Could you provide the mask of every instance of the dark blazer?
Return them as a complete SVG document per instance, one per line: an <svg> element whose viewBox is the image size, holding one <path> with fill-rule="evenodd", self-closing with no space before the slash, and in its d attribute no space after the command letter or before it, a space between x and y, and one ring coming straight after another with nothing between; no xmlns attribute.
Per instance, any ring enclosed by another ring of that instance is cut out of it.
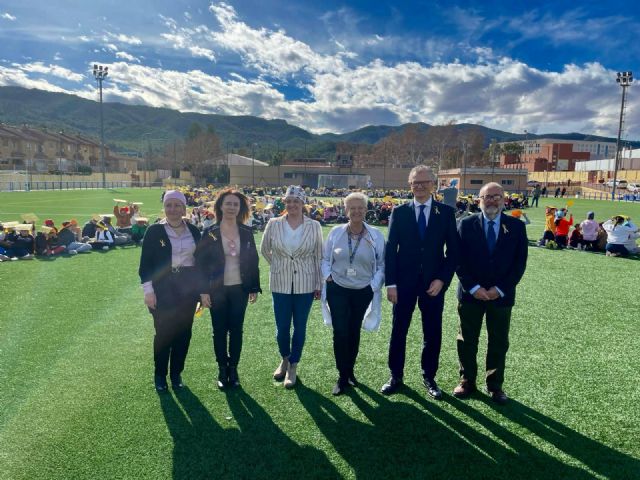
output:
<svg viewBox="0 0 640 480"><path fill-rule="evenodd" d="M196 265L201 273L201 277L207 279L201 294L224 287L224 279L225 257L219 223L204 230L202 239L196 250ZM259 259L253 234L251 228L242 224L238 224L240 243L239 255L240 273L243 289L247 293L261 293L259 271Z"/></svg>
<svg viewBox="0 0 640 480"><path fill-rule="evenodd" d="M142 249L140 261L139 272L141 283L152 281L155 289L156 285L164 279L169 274L171 270L172 250L170 241L163 224L158 223L152 225L147 228L142 244ZM193 225L186 223L193 237L197 247L201 237L200 231ZM203 282L199 276L196 280L199 284Z"/></svg>
<svg viewBox="0 0 640 480"><path fill-rule="evenodd" d="M490 255L483 227L483 215L480 213L464 218L457 227L461 243L461 254L460 263L457 272L460 282L458 288L458 299L463 302L479 302L468 291L477 285L487 289L495 286L501 290L505 296L495 300L497 306L514 306L516 287L525 272L528 253L528 242L525 225L521 220L502 214L500 218L500 228L494 253Z"/></svg>
<svg viewBox="0 0 640 480"><path fill-rule="evenodd" d="M454 209L442 203L432 200L431 208L426 233L424 241L420 239L413 201L394 208L390 218L388 239L385 251L385 279L386 285L411 286L422 280L422 287L426 290L434 279L439 279L444 282L443 294L449 285L457 266L459 255L459 240L456 230L455 214Z"/></svg>

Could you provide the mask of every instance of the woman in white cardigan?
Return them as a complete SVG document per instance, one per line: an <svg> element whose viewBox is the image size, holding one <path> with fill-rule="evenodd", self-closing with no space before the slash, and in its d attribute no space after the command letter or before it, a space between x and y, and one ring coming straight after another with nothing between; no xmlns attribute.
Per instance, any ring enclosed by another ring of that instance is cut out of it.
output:
<svg viewBox="0 0 640 480"><path fill-rule="evenodd" d="M305 200L304 190L297 186L290 186L285 195L286 214L280 217L271 219L265 229L261 245L261 253L270 265L270 288L272 293L276 327L276 338L282 360L273 375L274 379L284 382L285 388L293 388L297 379L297 366L300 359L305 340L307 320L314 298L319 300L322 283L322 277L320 267L322 256L322 230L319 223L303 215ZM293 335L290 327L293 322Z"/></svg>
<svg viewBox="0 0 640 480"><path fill-rule="evenodd" d="M336 364L339 375L338 380L332 391L333 395L341 395L348 385L357 386L354 368L359 349L361 327L367 330L376 330L380 322L381 298L380 292L384 282L384 236L380 231L364 222L368 201L367 197L361 193L352 193L344 199L345 209L349 220L347 224L334 227L329 234L325 243L322 265L323 277L326 281L323 292L323 316L326 323L333 325L333 346Z"/></svg>

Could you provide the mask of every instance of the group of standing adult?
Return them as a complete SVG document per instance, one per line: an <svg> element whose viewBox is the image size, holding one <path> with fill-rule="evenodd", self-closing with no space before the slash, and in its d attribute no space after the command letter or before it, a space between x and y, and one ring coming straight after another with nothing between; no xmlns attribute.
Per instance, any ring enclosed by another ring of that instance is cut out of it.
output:
<svg viewBox="0 0 640 480"><path fill-rule="evenodd" d="M476 391L476 356L483 317L487 318L488 344L485 381L491 398L499 404L508 401L502 389L510 319L517 285L525 271L527 255L527 238L523 222L501 213L504 206L502 186L491 182L480 190L480 213L466 218L456 226L454 209L432 198L436 178L427 166L416 166L408 177L414 200L395 208L391 214L387 243L379 230L366 223L367 197L359 192L348 195L344 201L349 223L334 227L323 244L321 225L304 215L305 193L300 187L288 187L284 198L285 214L269 221L259 249L270 266L270 280L280 361L272 377L290 388L295 386L305 338L307 321L314 299L321 299L324 322L333 326L333 347L338 377L332 393L338 395L357 383L354 369L359 349L361 329L376 330L380 324L382 288L386 281L388 300L394 305L388 363L391 377L380 391L390 396L402 387L407 334L416 304L420 308L423 336L421 363L424 384L429 395L438 400L443 395L436 382L442 336L442 321L445 293L456 271L460 280L458 295L459 331L457 340L461 381L452 394L463 399ZM181 219L187 204L181 192L169 191L164 197L166 220L149 228L143 243L140 271L147 305L153 315L156 334L154 339L155 383L157 390L167 390L166 376L168 372L174 388L182 388L181 374L190 338L194 311L198 300L211 311L215 357L219 367L218 387L239 386L237 369L242 343L242 326L247 303L255 301L260 289L257 249L251 231L242 224L249 212L248 198L236 190L225 189L215 199L216 224L201 233Z"/></svg>

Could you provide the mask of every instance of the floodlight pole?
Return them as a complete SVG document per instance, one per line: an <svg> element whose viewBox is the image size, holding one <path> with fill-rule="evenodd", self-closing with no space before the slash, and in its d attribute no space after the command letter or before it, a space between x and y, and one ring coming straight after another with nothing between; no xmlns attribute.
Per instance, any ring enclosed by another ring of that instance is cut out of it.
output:
<svg viewBox="0 0 640 480"><path fill-rule="evenodd" d="M622 88L622 96L617 139L616 144L616 154L614 164L614 176L611 199L614 201L617 187L617 177L620 152L620 144L624 113L624 108L626 96L626 88L633 82L633 75L631 71L627 71L623 72L618 72L617 75L616 81Z"/></svg>
<svg viewBox="0 0 640 480"><path fill-rule="evenodd" d="M103 80L108 76L108 67L100 65L94 64L93 73L94 77L98 83L99 89L100 117L101 145L100 143L101 168L102 172L102 188L106 188L106 169L104 147L104 133L103 110L103 101L102 86Z"/></svg>

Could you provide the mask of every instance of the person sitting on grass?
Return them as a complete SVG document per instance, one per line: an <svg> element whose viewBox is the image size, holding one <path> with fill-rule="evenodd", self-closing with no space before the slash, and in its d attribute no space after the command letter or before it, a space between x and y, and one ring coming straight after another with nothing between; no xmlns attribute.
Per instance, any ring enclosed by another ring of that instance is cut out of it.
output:
<svg viewBox="0 0 640 480"><path fill-rule="evenodd" d="M97 227L95 240L90 244L94 250L98 250L98 249L106 251L115 246L115 244L113 236L106 225L102 222L98 222Z"/></svg>
<svg viewBox="0 0 640 480"><path fill-rule="evenodd" d="M566 248L568 244L568 239L569 229L572 224L573 226L573 218L570 213L569 220L565 218L568 210L564 208L557 211L555 215L555 241L559 248Z"/></svg>
<svg viewBox="0 0 640 480"><path fill-rule="evenodd" d="M580 228L583 238L582 242L586 249L591 250L595 250L598 236L599 224L594 220L595 214L593 211L587 212L587 219L586 219L580 223Z"/></svg>
<svg viewBox="0 0 640 480"><path fill-rule="evenodd" d="M45 226L47 228L47 232L45 235L46 244L43 255L49 257L59 255L66 251L66 246L59 244L58 232L57 228L46 225Z"/></svg>
<svg viewBox="0 0 640 480"><path fill-rule="evenodd" d="M92 217L83 225L82 232L82 238L95 238L96 231L97 229L96 224L97 226L98 219L94 217Z"/></svg>
<svg viewBox="0 0 640 480"><path fill-rule="evenodd" d="M113 226L111 222L111 215L104 215L102 222L111 235L113 241L113 245L118 246L122 246L131 243L131 236L125 233L118 232Z"/></svg>
<svg viewBox="0 0 640 480"><path fill-rule="evenodd" d="M542 237L538 243L539 246L545 246L550 241L555 241L555 215L557 211L557 208L552 206L547 206L545 209L545 229Z"/></svg>
<svg viewBox="0 0 640 480"><path fill-rule="evenodd" d="M113 209L113 213L116 219L116 226L118 231L125 234L129 234L132 226L132 222L131 220L134 214L133 205L127 206L119 207L119 205L114 205Z"/></svg>
<svg viewBox="0 0 640 480"><path fill-rule="evenodd" d="M572 248L582 250L586 247L583 239L583 235L581 232L581 228L580 224L574 225L574 227L569 238L569 246Z"/></svg>
<svg viewBox="0 0 640 480"><path fill-rule="evenodd" d="M635 244L635 239L638 238L638 228L622 215L615 215L603 224L603 228L607 233L607 237L606 252L607 256L617 257L618 256L626 257L630 254L629 247L635 248L631 243Z"/></svg>
<svg viewBox="0 0 640 480"><path fill-rule="evenodd" d="M146 217L142 217L138 216L140 217L136 217L136 223L131 227L132 238L133 242L137 245L139 245L143 238L146 231L148 227L148 220Z"/></svg>
<svg viewBox="0 0 640 480"><path fill-rule="evenodd" d="M51 228L54 233L57 234L58 230L55 226L55 225L52 219L46 219L44 222L44 226Z"/></svg>
<svg viewBox="0 0 640 480"><path fill-rule="evenodd" d="M640 237L640 233L637 225L635 225L631 220L629 216L625 217L626 221L624 225L628 226L632 230L632 234L630 235L628 240L625 246L630 254L636 254L640 252L640 248L635 240Z"/></svg>
<svg viewBox="0 0 640 480"><path fill-rule="evenodd" d="M57 240L58 246L64 246L70 255L75 255L78 253L91 251L92 247L88 243L82 242L80 236L81 233L76 220L62 222L62 229L58 233Z"/></svg>
<svg viewBox="0 0 640 480"><path fill-rule="evenodd" d="M0 261L7 261L12 259L7 255L7 250L10 246L9 243L6 239L9 229L6 227L7 223L4 224L0 223Z"/></svg>
<svg viewBox="0 0 640 480"><path fill-rule="evenodd" d="M31 233L32 228L32 224L19 224L13 227L13 232L6 236L11 245L7 250L6 255L12 260L30 260L34 258L34 238Z"/></svg>

